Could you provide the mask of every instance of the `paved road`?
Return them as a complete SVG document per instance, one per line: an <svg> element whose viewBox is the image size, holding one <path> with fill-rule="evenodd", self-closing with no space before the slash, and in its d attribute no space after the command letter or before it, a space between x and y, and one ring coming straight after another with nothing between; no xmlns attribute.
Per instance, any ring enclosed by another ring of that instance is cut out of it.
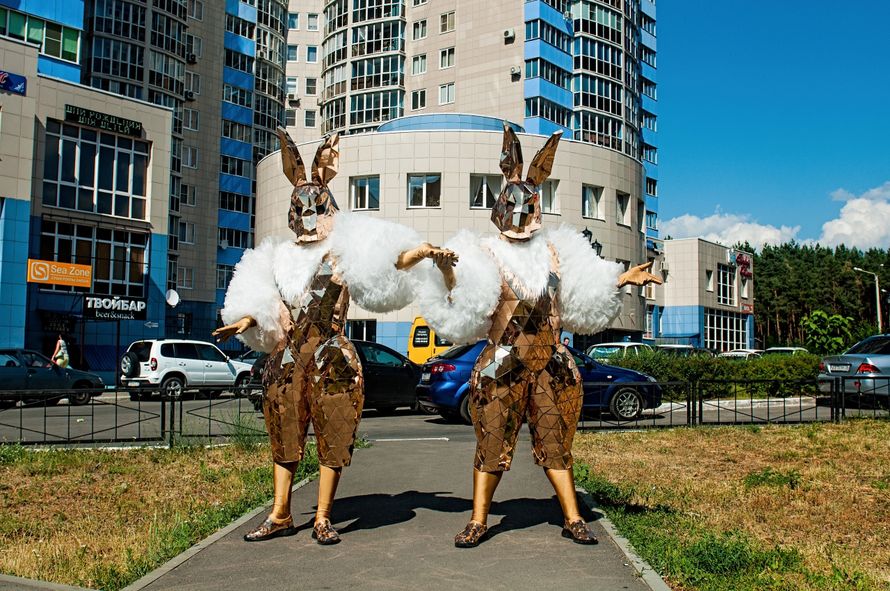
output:
<svg viewBox="0 0 890 591"><path fill-rule="evenodd" d="M87 406L72 406L63 401L54 406L22 406L0 411L0 441L18 441L30 443L83 443L92 440L124 442L168 439L171 423L177 433L196 438L231 434L236 431L261 433L264 429L262 419L247 399L228 396L215 400L188 400L173 404L156 401L132 402L126 394L118 395L111 393L100 396ZM831 419L831 408L823 401L808 397L765 400L723 400L703 401L695 413L704 424L763 422L801 422ZM617 422L607 414L584 418L579 425L582 429L611 429L657 427L687 425L689 410L685 403L666 403L657 409L645 411L639 421ZM441 430L448 425L444 420L424 415L412 415L404 408L393 417L383 417L375 411L365 411L365 420L380 421L391 437L412 437L411 420L406 423L398 418L431 421ZM846 416L887 416L887 411L848 408ZM468 433L464 426L451 426Z"/></svg>

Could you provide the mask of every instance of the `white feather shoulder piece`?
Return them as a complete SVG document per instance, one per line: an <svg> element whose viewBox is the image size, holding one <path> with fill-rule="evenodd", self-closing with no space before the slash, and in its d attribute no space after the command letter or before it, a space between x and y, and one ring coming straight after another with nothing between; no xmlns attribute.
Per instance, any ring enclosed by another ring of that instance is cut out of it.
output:
<svg viewBox="0 0 890 591"><path fill-rule="evenodd" d="M303 295L319 268L324 257L330 251L330 245L326 239L319 242L300 244L290 241L282 242L275 248L272 266L275 281L285 302L294 305L298 305Z"/></svg>
<svg viewBox="0 0 890 591"><path fill-rule="evenodd" d="M399 309L412 302L416 294L416 278L410 273L396 269L395 265L401 252L418 246L423 242L414 230L402 225L361 214L349 213L337 213L331 237L331 250L337 261L337 268L348 286L352 297L359 305L367 310L380 313Z"/></svg>
<svg viewBox="0 0 890 591"><path fill-rule="evenodd" d="M619 263L607 261L597 256L588 243L576 229L563 225L554 230L545 230L543 238L555 247L559 258L560 282L558 297L563 328L574 333L591 334L601 331L609 325L621 309L620 291L616 286L618 278L623 269Z"/></svg>
<svg viewBox="0 0 890 591"><path fill-rule="evenodd" d="M425 276L421 285L418 301L422 315L438 335L455 343L471 343L486 337L491 325L491 315L499 302L501 283L498 269L488 250L481 247L479 236L467 230L462 230L442 246L454 251L460 258L455 268L456 285L449 295L440 271L430 262L421 263L419 273Z"/></svg>
<svg viewBox="0 0 890 591"><path fill-rule="evenodd" d="M267 352L272 351L285 337L285 331L281 322L281 298L273 271L276 250L280 245L278 240L268 239L253 249L246 250L234 270L234 274L227 290L221 316L224 324L231 324L247 316L254 318L258 324L237 337L252 349Z"/></svg>
<svg viewBox="0 0 890 591"><path fill-rule="evenodd" d="M503 277L523 298L534 299L543 294L546 289L551 266L549 249L546 241L539 233L527 241L521 242L508 242L495 236L488 236L482 239L482 246L488 249L494 256L499 265Z"/></svg>

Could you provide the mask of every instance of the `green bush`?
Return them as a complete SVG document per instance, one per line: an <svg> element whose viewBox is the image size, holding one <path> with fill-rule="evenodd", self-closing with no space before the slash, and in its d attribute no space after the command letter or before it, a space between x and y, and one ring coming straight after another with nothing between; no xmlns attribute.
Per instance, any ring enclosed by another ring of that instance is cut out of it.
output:
<svg viewBox="0 0 890 591"><path fill-rule="evenodd" d="M817 378L820 358L813 354L783 355L769 355L749 360L699 356L684 357L653 351L625 357L614 356L608 360L609 364L639 371L655 378L660 382L683 382L677 385L664 387L665 400L684 400L689 386L697 387L704 398L722 398L729 397L748 398L783 397L816 394L817 389L814 383L804 385L800 382L812 382Z"/></svg>

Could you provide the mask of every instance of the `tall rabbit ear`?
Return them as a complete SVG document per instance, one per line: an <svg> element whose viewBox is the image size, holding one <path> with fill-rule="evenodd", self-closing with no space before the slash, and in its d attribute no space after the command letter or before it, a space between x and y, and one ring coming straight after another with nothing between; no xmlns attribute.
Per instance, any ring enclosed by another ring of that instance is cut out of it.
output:
<svg viewBox="0 0 890 591"><path fill-rule="evenodd" d="M508 183L516 183L521 182L521 177L523 165L523 161L521 147L520 143L514 132L507 122L504 120L504 131L502 149L500 160L500 167Z"/></svg>
<svg viewBox="0 0 890 591"><path fill-rule="evenodd" d="M281 158L283 171L286 176L295 187L306 183L306 175L304 165L296 146L284 128L279 126L276 131L280 141L281 153Z"/></svg>
<svg viewBox="0 0 890 591"><path fill-rule="evenodd" d="M324 187L335 177L338 171L339 159L339 151L338 147L339 139L339 133L336 133L326 139L324 143L318 147L312 167L312 179L314 183Z"/></svg>
<svg viewBox="0 0 890 591"><path fill-rule="evenodd" d="M539 186L549 177L551 173L558 144L562 134L562 130L552 134L545 144L536 154L532 161L528 172L527 181L535 186Z"/></svg>

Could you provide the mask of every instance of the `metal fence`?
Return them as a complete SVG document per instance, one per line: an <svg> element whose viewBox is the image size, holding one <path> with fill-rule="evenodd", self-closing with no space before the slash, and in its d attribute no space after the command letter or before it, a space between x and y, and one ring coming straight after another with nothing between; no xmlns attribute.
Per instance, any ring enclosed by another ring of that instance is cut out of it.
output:
<svg viewBox="0 0 890 591"><path fill-rule="evenodd" d="M0 391L0 443L43 444L64 445L150 443L173 445L185 441L197 442L218 440L257 439L266 436L261 411L262 391L255 387L221 389L217 388L192 389L176 400L151 390L122 389L95 392L86 404L74 404L82 390L32 391ZM791 381L771 380L675 382L584 383L585 407L578 425L580 429L622 430L707 425L782 424L828 421L838 422L851 417L888 417L890 378L837 378L827 381Z"/></svg>

